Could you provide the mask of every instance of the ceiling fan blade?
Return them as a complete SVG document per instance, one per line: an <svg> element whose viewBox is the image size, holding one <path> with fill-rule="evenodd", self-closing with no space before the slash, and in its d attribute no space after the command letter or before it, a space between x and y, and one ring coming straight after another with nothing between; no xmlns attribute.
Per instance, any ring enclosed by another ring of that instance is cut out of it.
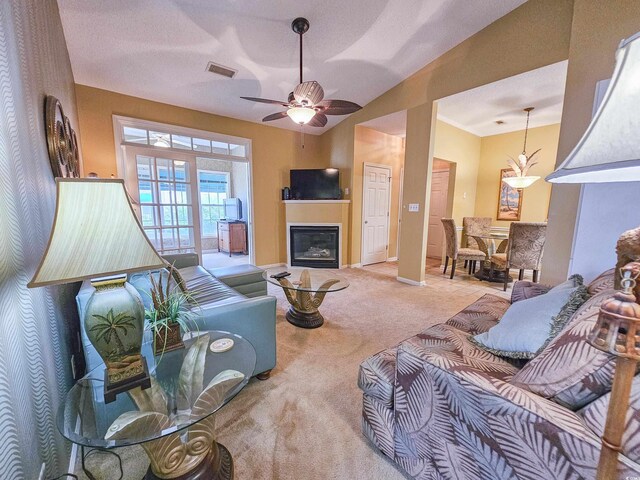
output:
<svg viewBox="0 0 640 480"><path fill-rule="evenodd" d="M317 108L321 109L322 113L329 115L347 115L355 112L363 108L361 106L353 102L341 100L329 100L324 100L317 104L316 105Z"/></svg>
<svg viewBox="0 0 640 480"><path fill-rule="evenodd" d="M307 125L315 127L324 127L327 123L328 119L327 118L323 113L319 112L315 114L315 115L307 124Z"/></svg>
<svg viewBox="0 0 640 480"><path fill-rule="evenodd" d="M294 90L294 97L297 102L304 105L306 104L315 105L323 99L324 95L324 91L318 82L314 81L307 81L299 84Z"/></svg>
<svg viewBox="0 0 640 480"><path fill-rule="evenodd" d="M254 97L240 97L240 98L251 101L262 103L270 104L274 104L284 106L289 106L289 104L285 102L273 100Z"/></svg>
<svg viewBox="0 0 640 480"><path fill-rule="evenodd" d="M287 113L286 111L284 112L278 112L267 116L262 119L263 122L271 121L276 120L287 117Z"/></svg>

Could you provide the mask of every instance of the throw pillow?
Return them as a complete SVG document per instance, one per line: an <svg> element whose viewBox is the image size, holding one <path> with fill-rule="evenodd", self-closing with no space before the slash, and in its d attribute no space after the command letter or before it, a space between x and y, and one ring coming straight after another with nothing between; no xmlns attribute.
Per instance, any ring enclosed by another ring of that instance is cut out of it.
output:
<svg viewBox="0 0 640 480"><path fill-rule="evenodd" d="M499 356L517 359L531 359L546 346L550 339L557 335L575 312L588 297L587 290L582 284L582 277L574 276L565 282L553 288L545 294L517 302L511 305L498 324L488 331L470 338L471 342L483 349Z"/></svg>
<svg viewBox="0 0 640 480"><path fill-rule="evenodd" d="M515 385L547 398L575 410L580 408L599 397L611 389L615 360L614 356L593 347L586 341L596 322L601 304L616 292L613 290L608 290L591 297L574 315L566 327L545 349L518 372L510 382Z"/></svg>

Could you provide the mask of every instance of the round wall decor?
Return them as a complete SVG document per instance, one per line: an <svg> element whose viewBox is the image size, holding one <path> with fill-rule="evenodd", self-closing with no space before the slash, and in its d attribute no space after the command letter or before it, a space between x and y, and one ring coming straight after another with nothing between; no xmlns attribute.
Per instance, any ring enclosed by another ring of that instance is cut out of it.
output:
<svg viewBox="0 0 640 480"><path fill-rule="evenodd" d="M58 99L52 96L47 96L45 102L45 124L47 140L48 153L54 177L79 177L80 173L79 162L79 149L76 134L72 128L69 119L65 116L61 105Z"/></svg>

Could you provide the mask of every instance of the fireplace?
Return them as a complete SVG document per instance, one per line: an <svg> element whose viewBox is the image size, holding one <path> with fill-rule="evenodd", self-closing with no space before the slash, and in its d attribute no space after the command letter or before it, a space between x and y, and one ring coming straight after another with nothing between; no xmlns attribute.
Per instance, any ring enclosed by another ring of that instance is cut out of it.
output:
<svg viewBox="0 0 640 480"><path fill-rule="evenodd" d="M290 262L290 266L303 266L317 268L339 268L339 248L340 230L338 226L290 225L289 230Z"/></svg>

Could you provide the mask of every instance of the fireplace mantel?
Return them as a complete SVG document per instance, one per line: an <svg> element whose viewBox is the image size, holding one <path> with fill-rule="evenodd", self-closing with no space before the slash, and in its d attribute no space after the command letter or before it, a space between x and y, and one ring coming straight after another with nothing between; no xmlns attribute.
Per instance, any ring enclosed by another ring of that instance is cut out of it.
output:
<svg viewBox="0 0 640 480"><path fill-rule="evenodd" d="M311 226L334 225L340 227L340 268L346 267L348 263L348 259L347 250L349 230L349 206L350 200L283 200L286 213L287 265L290 261L290 255L289 230L291 225L301 226L306 225Z"/></svg>

